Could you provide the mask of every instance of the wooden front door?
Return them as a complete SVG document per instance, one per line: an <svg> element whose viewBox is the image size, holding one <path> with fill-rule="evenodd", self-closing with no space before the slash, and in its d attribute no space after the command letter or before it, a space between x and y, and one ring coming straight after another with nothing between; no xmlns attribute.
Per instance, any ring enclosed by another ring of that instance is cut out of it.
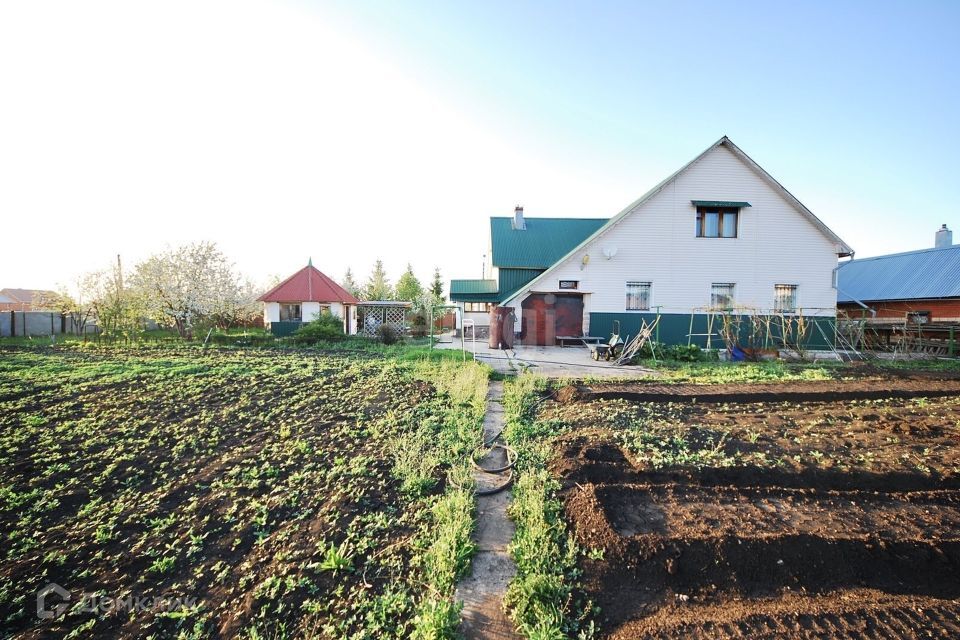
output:
<svg viewBox="0 0 960 640"><path fill-rule="evenodd" d="M531 294L522 302L522 333L525 343L546 346L554 346L556 336L582 336L583 304L582 294Z"/></svg>

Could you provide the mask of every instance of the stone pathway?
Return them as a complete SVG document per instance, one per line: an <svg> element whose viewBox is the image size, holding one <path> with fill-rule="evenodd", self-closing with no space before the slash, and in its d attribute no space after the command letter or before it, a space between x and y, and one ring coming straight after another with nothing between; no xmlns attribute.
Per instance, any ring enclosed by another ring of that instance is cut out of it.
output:
<svg viewBox="0 0 960 640"><path fill-rule="evenodd" d="M479 548L472 561L472 573L461 581L455 592L455 599L465 602L460 630L467 640L519 638L512 622L503 611L502 602L507 587L517 570L507 548L516 528L505 513L511 497L508 489L492 495L477 497L478 519L474 538ZM504 420L502 403L503 382L495 381L490 384L487 399L487 409L484 420L484 442L488 441L503 428ZM475 475L478 489L485 489L500 485L506 480L509 472L489 474L476 470ZM505 452L501 449L494 449L481 459L480 464L486 468L498 468L506 465Z"/></svg>

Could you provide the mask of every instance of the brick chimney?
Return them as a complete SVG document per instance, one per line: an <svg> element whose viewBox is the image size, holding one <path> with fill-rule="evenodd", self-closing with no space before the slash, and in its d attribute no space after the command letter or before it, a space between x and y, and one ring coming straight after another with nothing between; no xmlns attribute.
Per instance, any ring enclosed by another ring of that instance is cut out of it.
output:
<svg viewBox="0 0 960 640"><path fill-rule="evenodd" d="M511 227L516 230L525 230L525 222L523 212L523 208L520 204L515 207L513 222Z"/></svg>
<svg viewBox="0 0 960 640"><path fill-rule="evenodd" d="M952 231L948 229L946 224L943 224L940 229L936 232L935 239L935 248L939 249L949 247L953 245L952 238Z"/></svg>

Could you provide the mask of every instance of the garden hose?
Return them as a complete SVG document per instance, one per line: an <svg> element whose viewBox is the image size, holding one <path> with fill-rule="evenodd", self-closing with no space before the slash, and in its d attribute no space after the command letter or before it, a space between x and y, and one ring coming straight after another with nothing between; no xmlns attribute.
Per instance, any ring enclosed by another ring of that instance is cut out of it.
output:
<svg viewBox="0 0 960 640"><path fill-rule="evenodd" d="M505 429L506 427L504 426L491 438L488 440L483 442L481 446L490 448L489 447L493 446ZM476 448L478 449L481 447L479 446Z"/></svg>
<svg viewBox="0 0 960 640"><path fill-rule="evenodd" d="M491 469L482 467L477 461L475 456L471 455L471 461L474 467L479 470L487 473L494 474L510 470L514 467L517 459L517 452L513 448L503 444L494 444L487 450L501 449L506 453L507 465L500 467Z"/></svg>
<svg viewBox="0 0 960 640"><path fill-rule="evenodd" d="M489 496L500 492L509 487L513 481L513 471L511 468L508 477L502 484L486 489L480 489L474 488L474 494L478 496ZM448 483L457 489L464 489L461 485L456 482L448 475Z"/></svg>
<svg viewBox="0 0 960 640"><path fill-rule="evenodd" d="M486 489L473 489L476 496L489 496L500 492L508 488L513 483L513 469L516 463L518 455L515 449L503 444L495 444L491 441L477 447L471 455L471 462L475 469L488 474L495 475L508 470L509 473L505 481L499 485ZM485 446L488 451L497 448L502 449L506 454L507 464L501 467L491 469L482 467L477 461L475 453ZM455 487L459 489L463 488L448 476L448 482ZM496 440L499 436L499 432L493 439Z"/></svg>
<svg viewBox="0 0 960 640"><path fill-rule="evenodd" d="M489 496L501 492L510 486L513 481L513 470L511 469L507 478L502 484L488 489L475 489L474 491L476 496Z"/></svg>

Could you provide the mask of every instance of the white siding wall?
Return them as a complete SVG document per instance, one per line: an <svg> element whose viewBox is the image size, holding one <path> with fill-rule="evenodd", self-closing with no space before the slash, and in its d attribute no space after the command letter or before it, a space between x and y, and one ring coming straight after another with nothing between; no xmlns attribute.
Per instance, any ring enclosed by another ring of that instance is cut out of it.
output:
<svg viewBox="0 0 960 640"><path fill-rule="evenodd" d="M309 322L315 319L320 313L320 302L301 302L301 318L303 322Z"/></svg>
<svg viewBox="0 0 960 640"><path fill-rule="evenodd" d="M321 310L321 306L327 306L327 303L309 302L301 302L301 317L304 322L309 322L315 319ZM280 321L280 303L276 302L268 302L264 304L264 323L268 325L271 323ZM338 302L333 302L328 305L332 314L345 320L344 315L344 305ZM348 307L351 311L351 316L354 321L350 326L355 326L355 307Z"/></svg>
<svg viewBox="0 0 960 640"><path fill-rule="evenodd" d="M338 302L325 303L315 302L303 302L301 307L302 319L303 322L309 322L315 320L321 312L321 307L329 307L330 312L335 316L343 318L343 305Z"/></svg>
<svg viewBox="0 0 960 640"><path fill-rule="evenodd" d="M264 305L264 322L266 326L273 322L279 322L280 310L279 303L275 302L266 302Z"/></svg>
<svg viewBox="0 0 960 640"><path fill-rule="evenodd" d="M652 282L652 306L660 305L662 313L684 313L709 305L712 282L736 282L736 304L766 310L774 308L774 284L798 284L798 305L809 315L835 315L836 292L832 287L832 275L838 261L835 245L767 183L725 147L719 146L582 250L577 252L541 281L533 284L530 291L557 291L559 279L580 280L579 290L585 293L585 312L625 312L625 282L646 281ZM695 237L695 209L690 200L748 201L753 206L741 210L737 239ZM617 247L618 254L609 261L602 254L603 247ZM590 254L590 263L581 269L583 254ZM522 297L504 303L519 308Z"/></svg>

